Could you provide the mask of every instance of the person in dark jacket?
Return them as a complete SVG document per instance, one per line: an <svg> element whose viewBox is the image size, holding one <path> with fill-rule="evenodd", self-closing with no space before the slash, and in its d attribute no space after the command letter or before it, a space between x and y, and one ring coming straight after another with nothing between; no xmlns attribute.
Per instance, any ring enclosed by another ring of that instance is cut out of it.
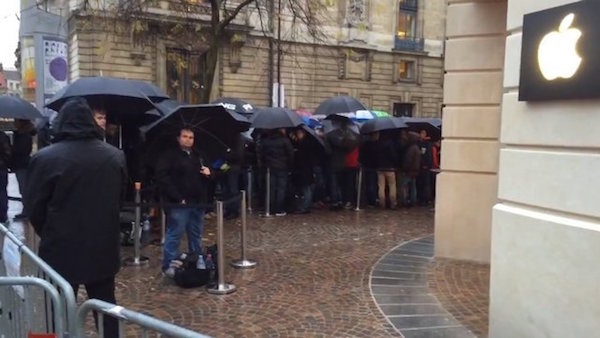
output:
<svg viewBox="0 0 600 338"><path fill-rule="evenodd" d="M37 149L39 150L50 145L52 142L52 130L51 125L55 117L51 117L49 118L43 118L41 122L38 123L36 127L37 131Z"/></svg>
<svg viewBox="0 0 600 338"><path fill-rule="evenodd" d="M380 133L376 132L368 135L368 139L364 142L360 149L359 156L359 161L364 170L365 182L367 205L373 207L377 205L378 191L377 178L377 174L376 170L377 166L377 160L376 156L377 148L377 143Z"/></svg>
<svg viewBox="0 0 600 338"><path fill-rule="evenodd" d="M7 194L9 162L11 155L11 150L10 139L4 131L0 131L0 223L6 223L8 220L7 211L8 213L8 192Z"/></svg>
<svg viewBox="0 0 600 338"><path fill-rule="evenodd" d="M226 165L226 170L222 171L220 176L221 194L223 199L229 199L239 194L242 168L244 164L245 146L246 141L244 136L240 133L239 133L232 136L232 147L225 150L224 158ZM233 219L238 217L240 212L240 205L235 203L231 203L225 206L225 219Z"/></svg>
<svg viewBox="0 0 600 338"><path fill-rule="evenodd" d="M416 179L419 173L421 166L421 150L418 144L420 138L418 133L410 132L403 134L403 143L405 143L405 148L404 155L401 161L400 169L402 173L401 182L401 202L404 207L409 207L417 203L417 196Z"/></svg>
<svg viewBox="0 0 600 338"><path fill-rule="evenodd" d="M204 164L204 160L194 148L194 132L190 129L185 127L179 130L177 147L164 153L156 166L156 179L159 185L163 202L166 203L167 219L167 226L163 251L162 272L169 277L174 277L174 268L170 266L172 261L179 257L178 251L183 233L187 232L188 246L189 252L201 252L201 242L205 209L202 205L208 203L208 179L211 174L210 169Z"/></svg>
<svg viewBox="0 0 600 338"><path fill-rule="evenodd" d="M419 203L422 205L428 205L431 201L432 192L431 191L431 171L433 164L433 160L431 139L428 135L426 130L420 130L420 139L418 143L421 151L421 166L417 180L417 187Z"/></svg>
<svg viewBox="0 0 600 338"><path fill-rule="evenodd" d="M13 140L11 160L11 170L15 173L18 183L20 192L22 193L25 187L27 168L29 164L31 152L32 152L33 138L36 132L34 126L30 120L16 119L14 123L16 129L13 134ZM26 218L26 213L24 209L21 213L15 216L15 219L19 219Z"/></svg>
<svg viewBox="0 0 600 338"><path fill-rule="evenodd" d="M88 297L115 303L115 277L120 267L120 235L119 212L127 178L124 154L120 151L102 141L93 120L91 110L83 98L74 98L65 103L54 126L54 143L35 154L29 164L23 201L31 223L40 238L39 255L73 286L76 295L80 284L85 285ZM118 337L117 321L108 316L104 318L105 337Z"/></svg>
<svg viewBox="0 0 600 338"><path fill-rule="evenodd" d="M381 133L379 141L377 143L376 155L378 187L379 204L381 208L386 208L386 186L388 191L388 200L390 208L396 208L397 204L396 177L395 170L398 161L397 156L396 147L391 134L385 133Z"/></svg>
<svg viewBox="0 0 600 338"><path fill-rule="evenodd" d="M288 182L288 172L293 166L293 147L289 138L287 137L285 129L280 129L275 131L267 138L263 140L262 149L263 162L265 167L270 170L270 204L276 216L286 216L285 207L286 190Z"/></svg>
<svg viewBox="0 0 600 338"><path fill-rule="evenodd" d="M307 139L306 132L301 128L294 131L294 132L291 136L295 146L296 151L294 155L294 166L292 174L292 179L296 188L302 196L302 201L296 213L301 214L305 214L309 213L312 205L312 197L313 193L312 186L314 182L314 175L313 170L315 160L314 159L314 153L315 149L311 145Z"/></svg>

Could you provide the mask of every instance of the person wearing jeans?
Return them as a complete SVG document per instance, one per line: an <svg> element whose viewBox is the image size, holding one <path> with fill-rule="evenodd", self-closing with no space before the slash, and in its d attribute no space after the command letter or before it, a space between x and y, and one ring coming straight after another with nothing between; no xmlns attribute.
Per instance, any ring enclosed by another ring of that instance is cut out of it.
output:
<svg viewBox="0 0 600 338"><path fill-rule="evenodd" d="M406 150L404 152L400 168L402 172L401 197L402 206L409 207L417 203L417 188L416 181L421 165L421 150L418 144L419 139L419 135L413 132L408 132L405 137Z"/></svg>
<svg viewBox="0 0 600 338"><path fill-rule="evenodd" d="M200 241L203 231L203 222L205 210L199 207L183 207L170 208L167 218L168 229L165 236L164 251L162 265L163 271L167 270L171 262L179 257L179 246L180 240L184 232L186 233L188 242L188 252L201 252L201 245Z"/></svg>
<svg viewBox="0 0 600 338"><path fill-rule="evenodd" d="M293 166L294 152L292 144L286 133L286 129L279 129L273 131L263 140L260 153L263 158L261 162L270 170L270 195L271 211L274 211L276 216L286 216L285 203L287 184L288 172Z"/></svg>
<svg viewBox="0 0 600 338"><path fill-rule="evenodd" d="M304 214L309 213L312 205L313 190L312 186L314 182L314 166L315 162L314 157L314 149L306 138L306 131L300 127L292 133L291 136L295 147L294 162L294 166L292 174L292 179L298 193L302 194L302 199L297 208L296 213Z"/></svg>
<svg viewBox="0 0 600 338"><path fill-rule="evenodd" d="M373 207L377 205L378 193L378 187L376 167L377 159L377 142L379 138L379 133L376 132L369 135L367 140L361 147L359 154L359 160L360 164L363 168L364 176L365 180L366 196L367 205Z"/></svg>
<svg viewBox="0 0 600 338"><path fill-rule="evenodd" d="M276 216L285 216L285 204L287 188L288 180L288 172L277 169L270 169L270 201L272 208L271 210L275 213Z"/></svg>
<svg viewBox="0 0 600 338"><path fill-rule="evenodd" d="M162 265L162 272L169 277L174 277L174 270L169 264L180 255L178 250L182 235L186 231L188 240L188 251L201 253L201 241L203 228L204 210L201 205L208 203L208 186L211 173L209 168L204 166L202 157L193 149L194 143L194 132L190 129L185 127L180 130L177 140L179 146L166 153L158 162L156 172L157 181L161 190L162 197L167 213L167 222Z"/></svg>

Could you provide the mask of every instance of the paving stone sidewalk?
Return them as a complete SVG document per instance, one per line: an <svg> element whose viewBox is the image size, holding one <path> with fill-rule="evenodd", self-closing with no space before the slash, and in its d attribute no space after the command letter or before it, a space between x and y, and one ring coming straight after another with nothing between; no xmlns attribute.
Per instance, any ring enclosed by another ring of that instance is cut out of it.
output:
<svg viewBox="0 0 600 338"><path fill-rule="evenodd" d="M388 251L402 242L431 234L433 230L433 214L427 209L391 211L367 210L359 212L349 211L332 212L321 211L308 215L295 215L266 219L253 216L249 218L248 257L259 262L257 269L242 271L228 268L226 278L237 286L237 292L224 296L209 295L204 289L181 289L161 276L159 269L160 247L150 245L143 252L151 258L150 266L143 268L123 268L117 277L117 298L121 305L131 309L145 312L157 317L215 337L396 337L400 336L381 314L374 302L369 289L369 276L373 265ZM226 222L225 231L227 261L239 257L239 222ZM206 225L206 243L213 243L215 233L214 220ZM131 248L126 248L124 255L131 255Z"/></svg>
<svg viewBox="0 0 600 338"><path fill-rule="evenodd" d="M489 288L490 268L489 264L482 264L442 259L437 259L428 266L428 280L430 291L438 300L448 312L452 314L455 318L480 338L488 337Z"/></svg>

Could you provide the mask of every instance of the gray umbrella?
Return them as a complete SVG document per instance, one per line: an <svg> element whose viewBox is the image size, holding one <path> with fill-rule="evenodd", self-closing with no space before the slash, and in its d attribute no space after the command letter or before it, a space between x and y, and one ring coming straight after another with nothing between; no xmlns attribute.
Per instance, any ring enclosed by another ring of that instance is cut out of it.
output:
<svg viewBox="0 0 600 338"><path fill-rule="evenodd" d="M38 109L28 102L18 97L14 96L4 95L0 95L0 117L2 118L25 119L32 120L43 117Z"/></svg>

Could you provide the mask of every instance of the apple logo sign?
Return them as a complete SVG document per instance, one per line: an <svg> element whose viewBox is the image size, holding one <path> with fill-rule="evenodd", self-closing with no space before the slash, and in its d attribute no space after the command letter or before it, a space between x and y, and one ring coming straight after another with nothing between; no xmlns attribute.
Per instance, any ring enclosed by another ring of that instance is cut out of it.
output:
<svg viewBox="0 0 600 338"><path fill-rule="evenodd" d="M575 14L571 13L564 17L559 26L558 31L553 31L545 35L541 41L538 48L538 65L543 76L547 81L552 81L558 78L570 78L576 73L580 66L582 59L577 52L576 46L579 39L583 34L578 28L570 28L575 18Z"/></svg>

